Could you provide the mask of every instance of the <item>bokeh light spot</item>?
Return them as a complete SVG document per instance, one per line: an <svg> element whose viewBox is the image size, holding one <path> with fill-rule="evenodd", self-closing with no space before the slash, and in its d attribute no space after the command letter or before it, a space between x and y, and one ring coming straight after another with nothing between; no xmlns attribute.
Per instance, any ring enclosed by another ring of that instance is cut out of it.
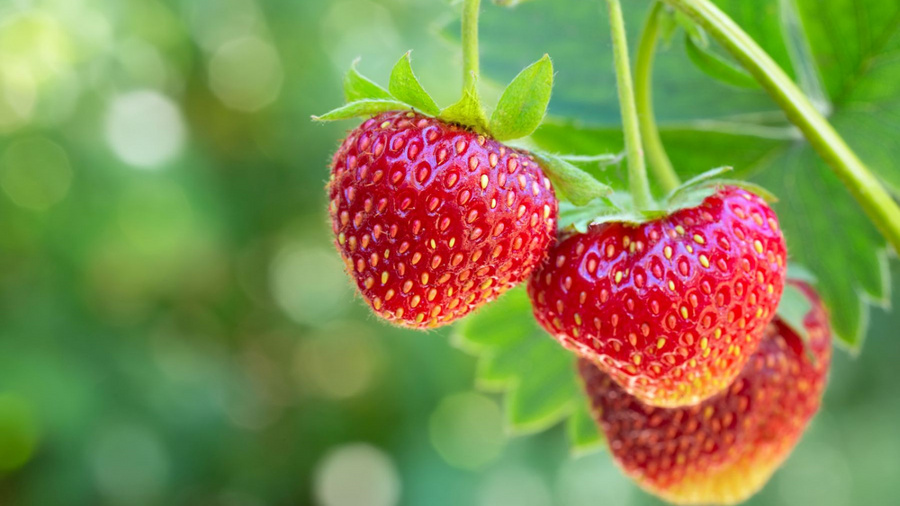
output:
<svg viewBox="0 0 900 506"><path fill-rule="evenodd" d="M322 248L308 248L295 244L284 247L276 256L270 266L269 281L272 294L276 302L291 318L300 323L315 325L322 325L341 313L350 301L349 287L343 269L343 265L335 253L327 251Z"/></svg>
<svg viewBox="0 0 900 506"><path fill-rule="evenodd" d="M141 168L149 168L156 167L170 160L180 152L185 141L186 133L184 122L181 112L172 100L156 91L148 90L139 90L120 95L113 100L107 115L105 133L107 142L118 157L127 164Z"/></svg>
<svg viewBox="0 0 900 506"><path fill-rule="evenodd" d="M74 49L66 30L58 20L43 12L34 10L11 16L0 24L0 68L3 73L16 73L29 74L38 84L56 74L66 70L73 56Z"/></svg>
<svg viewBox="0 0 900 506"><path fill-rule="evenodd" d="M324 506L395 506L399 501L401 484L394 464L389 456L382 451L367 444L356 443L337 448L323 458L316 467L314 487L317 504Z"/></svg>
<svg viewBox="0 0 900 506"><path fill-rule="evenodd" d="M349 63L359 56L367 64L375 68L389 68L396 60L396 56L401 50L401 38L390 11L383 6L368 0L342 0L330 2L328 11L321 21L322 46L327 50L333 64L343 72Z"/></svg>
<svg viewBox="0 0 900 506"><path fill-rule="evenodd" d="M495 401L487 397L473 393L462 393L445 397L431 416L429 426L431 443L443 459L452 466L467 469L478 469L497 458L506 440L503 429L503 421L501 412Z"/></svg>
<svg viewBox="0 0 900 506"><path fill-rule="evenodd" d="M18 141L8 147L0 161L0 185L13 202L22 207L34 210L46 210L63 199L69 191L72 178L72 171L65 150L56 143L41 137L36 137Z"/></svg>
<svg viewBox="0 0 900 506"><path fill-rule="evenodd" d="M258 33L266 29L266 22L255 2L251 0L192 0L188 2L180 2L185 13L195 40L207 51L212 52L228 41Z"/></svg>
<svg viewBox="0 0 900 506"><path fill-rule="evenodd" d="M551 494L542 476L535 471L525 467L507 467L492 473L488 476L480 491L478 503L481 506L552 506Z"/></svg>
<svg viewBox="0 0 900 506"><path fill-rule="evenodd" d="M37 99L37 90L35 81L29 73L13 70L4 69L0 65L0 131L10 131L27 122L33 114Z"/></svg>
<svg viewBox="0 0 900 506"><path fill-rule="evenodd" d="M591 506L606 505L627 506L633 503L636 487L632 482L624 477L608 453L600 452L574 459L567 459L560 468L556 483L556 490L558 498L558 504L563 504L567 506Z"/></svg>
<svg viewBox="0 0 900 506"><path fill-rule="evenodd" d="M303 387L310 387L322 396L338 399L349 398L364 393L371 385L382 364L383 354L376 337L369 327L361 326L343 325L338 327L324 329L321 333L302 340L298 345L294 363L295 371Z"/></svg>
<svg viewBox="0 0 900 506"><path fill-rule="evenodd" d="M20 397L9 393L2 393L0 397L0 472L18 469L31 459L38 441L38 429L33 411L29 403Z"/></svg>
<svg viewBox="0 0 900 506"><path fill-rule="evenodd" d="M123 68L133 81L152 88L164 88L167 83L169 71L166 60L155 46L135 37L123 41L118 44L116 55Z"/></svg>
<svg viewBox="0 0 900 506"><path fill-rule="evenodd" d="M195 220L191 203L181 186L169 180L162 179L128 187L122 194L117 215L119 224L124 236L135 250L152 257L161 257L180 254L185 246L198 231L194 230Z"/></svg>
<svg viewBox="0 0 900 506"><path fill-rule="evenodd" d="M90 463L98 488L111 502L131 505L156 503L164 488L168 479L169 465L168 455L163 444L155 434L142 427L129 425L118 425L104 429L90 451Z"/></svg>
<svg viewBox="0 0 900 506"><path fill-rule="evenodd" d="M280 58L275 48L270 44L256 37L245 37L225 44L216 51L209 63L210 86L215 95L227 106L240 111L255 112L274 101L280 92L283 79L283 70Z"/></svg>

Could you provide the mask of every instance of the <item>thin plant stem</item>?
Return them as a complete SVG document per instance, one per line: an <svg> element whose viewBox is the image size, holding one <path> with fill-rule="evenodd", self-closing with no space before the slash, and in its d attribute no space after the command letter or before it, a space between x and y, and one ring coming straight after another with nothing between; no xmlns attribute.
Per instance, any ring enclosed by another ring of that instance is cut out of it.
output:
<svg viewBox="0 0 900 506"><path fill-rule="evenodd" d="M653 67L659 39L660 27L660 18L664 13L664 4L656 1L644 25L635 61L635 84L636 104L642 138L648 163L658 183L667 194L674 191L681 183L665 150L656 121L653 103Z"/></svg>
<svg viewBox="0 0 900 506"><path fill-rule="evenodd" d="M477 86L480 71L479 54L479 48L478 25L480 6L480 0L465 0L462 17L462 32L463 66L464 75L463 94L469 93L474 97L478 97Z"/></svg>
<svg viewBox="0 0 900 506"><path fill-rule="evenodd" d="M731 19L709 0L663 0L669 5L688 16L700 25L748 71L772 97L793 124L798 127L812 146L838 176L867 214L873 223L896 251L900 253L900 207L872 172L868 169L827 120L816 108L809 99L767 53Z"/></svg>
<svg viewBox="0 0 900 506"><path fill-rule="evenodd" d="M648 210L652 204L653 200L650 191L640 132L640 129L630 66L625 25L620 0L607 0L613 44L614 58L624 133L629 175L629 187L634 203L638 210Z"/></svg>

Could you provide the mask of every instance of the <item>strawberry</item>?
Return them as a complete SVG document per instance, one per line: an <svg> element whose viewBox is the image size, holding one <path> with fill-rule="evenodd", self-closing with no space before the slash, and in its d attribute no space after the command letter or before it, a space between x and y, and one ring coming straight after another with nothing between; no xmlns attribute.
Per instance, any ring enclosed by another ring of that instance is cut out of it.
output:
<svg viewBox="0 0 900 506"><path fill-rule="evenodd" d="M388 112L367 120L349 134L333 158L331 179L328 185L331 218L337 247L361 293L377 315L393 323L412 328L429 328L451 323L523 281L544 260L555 237L558 204L549 180L533 157L527 153L506 147L490 138L440 120L407 111Z"/></svg>
<svg viewBox="0 0 900 506"><path fill-rule="evenodd" d="M595 362L629 393L652 405L669 407L696 404L730 385L754 352L780 301L785 277L786 246L774 212L760 197L735 186L721 186L697 207L682 209L662 218L636 225L617 222L591 225L584 234L569 235L552 249L549 261L530 279L529 290L538 322L564 346Z"/></svg>
<svg viewBox="0 0 900 506"><path fill-rule="evenodd" d="M677 504L734 504L744 501L761 488L794 448L810 420L819 409L830 365L831 335L826 312L819 298L808 285L792 282L813 305L801 323L806 331L805 341L779 317L766 327L762 342L734 383L724 391L698 405L672 409L647 406L626 392L609 376L589 361L581 359L579 368L597 420L608 441L615 459L621 468L647 490Z"/></svg>

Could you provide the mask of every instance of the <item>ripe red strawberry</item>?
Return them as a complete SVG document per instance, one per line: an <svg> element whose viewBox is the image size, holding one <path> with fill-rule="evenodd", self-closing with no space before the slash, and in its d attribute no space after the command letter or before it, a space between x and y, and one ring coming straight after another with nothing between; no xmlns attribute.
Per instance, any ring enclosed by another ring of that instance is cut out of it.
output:
<svg viewBox="0 0 900 506"><path fill-rule="evenodd" d="M786 248L775 214L761 198L742 189L726 185L696 207L680 210L666 217L636 226L620 223L593 224L585 234L571 235L552 248L549 261L530 279L529 290L536 317L543 327L566 347L595 362L628 392L651 405L673 407L694 404L719 392L733 381L758 345L764 329L774 315L783 290Z"/></svg>
<svg viewBox="0 0 900 506"><path fill-rule="evenodd" d="M624 472L649 491L677 504L734 504L744 501L761 488L794 448L808 423L818 410L826 384L831 352L831 333L826 312L814 291L806 284L794 283L813 303L803 323L809 337L806 343L778 317L767 326L763 340L737 379L728 389L698 405L672 409L646 406L627 393L591 362L581 359L579 369L599 424L605 434L615 459Z"/></svg>
<svg viewBox="0 0 900 506"><path fill-rule="evenodd" d="M396 324L416 328L434 327L450 323L523 281L544 260L555 237L558 204L548 179L531 156L465 129L407 111L386 113L368 120L349 134L335 155L328 190L330 194L330 214L338 248L359 289L376 314Z"/></svg>

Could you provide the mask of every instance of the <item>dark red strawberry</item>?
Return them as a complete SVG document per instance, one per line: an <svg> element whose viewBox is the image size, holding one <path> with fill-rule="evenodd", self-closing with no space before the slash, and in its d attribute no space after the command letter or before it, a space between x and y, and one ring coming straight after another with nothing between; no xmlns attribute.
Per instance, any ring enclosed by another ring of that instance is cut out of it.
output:
<svg viewBox="0 0 900 506"><path fill-rule="evenodd" d="M407 111L386 113L368 120L349 134L334 157L329 188L330 214L338 248L363 297L380 317L399 325L416 328L430 328L450 323L523 281L544 260L555 237L558 204L550 183L533 157L463 128Z"/></svg>
<svg viewBox="0 0 900 506"><path fill-rule="evenodd" d="M740 188L727 186L708 197L698 207L680 210L666 217L636 226L620 223L607 223L591 226L586 233L568 236L551 250L549 261L533 276L528 286L535 314L541 325L566 347L595 362L630 393L651 405L674 407L698 403L730 385L758 345L764 329L774 315L784 287L786 248L775 214L761 198Z"/></svg>
<svg viewBox="0 0 900 506"><path fill-rule="evenodd" d="M809 337L806 343L778 317L767 326L762 342L734 383L726 390L698 405L671 409L646 406L625 391L591 362L581 359L579 368L599 424L620 467L643 487L668 501L679 504L734 504L744 501L761 488L794 448L810 420L819 409L830 365L831 337L827 314L815 292L808 285L795 283L813 304L803 323Z"/></svg>

